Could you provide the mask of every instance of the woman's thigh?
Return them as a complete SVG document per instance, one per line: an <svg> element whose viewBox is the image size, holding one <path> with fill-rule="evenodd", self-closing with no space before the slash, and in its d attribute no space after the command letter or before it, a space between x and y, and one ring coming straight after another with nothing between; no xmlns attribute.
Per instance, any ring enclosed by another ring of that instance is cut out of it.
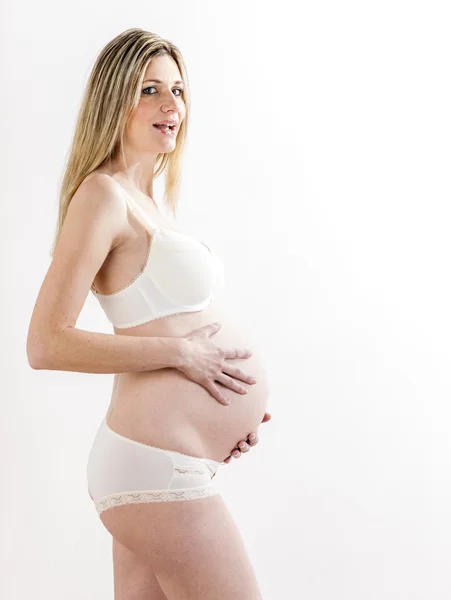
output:
<svg viewBox="0 0 451 600"><path fill-rule="evenodd" d="M154 573L161 588L168 600L235 600L240 597L249 600L262 600L255 574L241 536L233 519L220 494L193 500L128 504L109 508L99 516L106 528L114 538L140 559L142 569L148 568Z"/></svg>
<svg viewBox="0 0 451 600"><path fill-rule="evenodd" d="M166 596L163 592L154 573L150 567L148 561L144 560L122 544L114 536L112 549L113 559L114 587L114 600L167 600Z"/></svg>

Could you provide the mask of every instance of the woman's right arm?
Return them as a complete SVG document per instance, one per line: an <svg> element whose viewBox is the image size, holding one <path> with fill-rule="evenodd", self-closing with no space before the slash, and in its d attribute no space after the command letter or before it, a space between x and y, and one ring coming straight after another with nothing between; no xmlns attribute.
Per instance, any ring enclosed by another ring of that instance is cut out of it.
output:
<svg viewBox="0 0 451 600"><path fill-rule="evenodd" d="M184 363L181 338L133 336L97 333L68 326L50 337L42 337L39 342L39 350L33 349L31 344L27 344L27 352L30 366L35 369L41 369L70 371L90 373L118 373L142 371L149 371L169 367L180 368Z"/></svg>
<svg viewBox="0 0 451 600"><path fill-rule="evenodd" d="M118 373L134 371L147 371L169 367L178 368L184 364L183 350L186 346L181 338L171 337L148 337L97 333L75 328L76 323L95 276L111 250L122 241L126 222L126 205L107 175L95 174L81 184L71 200L52 262L44 279L35 304L29 327L26 350L30 366L35 369L59 370L92 373Z"/></svg>
<svg viewBox="0 0 451 600"><path fill-rule="evenodd" d="M32 315L27 338L27 353L29 364L35 369L59 370L92 373L114 373L148 371L170 367L178 369L190 379L205 387L218 402L226 405L230 404L215 382L242 394L248 390L237 381L255 383L252 377L225 360L250 357L252 353L247 349L222 349L210 339L220 328L219 323L206 324L185 337L163 337L104 334L77 329L75 325L95 277L110 251L122 242L127 216L126 204L107 175L95 174L80 185L70 203L53 258L38 295Z"/></svg>

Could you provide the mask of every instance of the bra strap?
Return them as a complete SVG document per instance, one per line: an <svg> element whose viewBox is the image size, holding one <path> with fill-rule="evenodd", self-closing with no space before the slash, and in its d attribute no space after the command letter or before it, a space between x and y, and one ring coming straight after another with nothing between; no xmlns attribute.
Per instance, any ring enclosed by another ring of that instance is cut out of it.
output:
<svg viewBox="0 0 451 600"><path fill-rule="evenodd" d="M122 185L113 179L120 189L124 196L128 207L132 213L145 228L147 230L152 234L156 231L160 229L159 225L143 210L132 196L126 192Z"/></svg>
<svg viewBox="0 0 451 600"><path fill-rule="evenodd" d="M126 193L126 198L127 204L130 209L132 213L141 223L152 235L155 231L161 229L151 218L136 202L132 197L130 203L130 196Z"/></svg>

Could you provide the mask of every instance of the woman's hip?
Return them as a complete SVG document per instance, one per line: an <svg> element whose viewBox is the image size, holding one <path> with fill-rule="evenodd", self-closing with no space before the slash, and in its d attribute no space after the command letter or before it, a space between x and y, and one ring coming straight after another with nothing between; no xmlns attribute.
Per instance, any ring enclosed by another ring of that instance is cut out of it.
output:
<svg viewBox="0 0 451 600"><path fill-rule="evenodd" d="M105 417L99 425L88 457L87 472L88 491L99 513L110 507L128 503L191 500L208 496L217 493L211 481L223 463L212 459L190 455L142 443L117 433L108 424Z"/></svg>

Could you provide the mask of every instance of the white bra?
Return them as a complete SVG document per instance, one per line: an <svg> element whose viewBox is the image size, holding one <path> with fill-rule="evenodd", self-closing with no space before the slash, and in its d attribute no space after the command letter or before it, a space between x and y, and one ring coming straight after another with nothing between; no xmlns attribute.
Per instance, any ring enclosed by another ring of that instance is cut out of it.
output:
<svg viewBox="0 0 451 600"><path fill-rule="evenodd" d="M125 287L115 292L108 294L99 293L91 285L91 290L99 302L110 322L118 329L137 326L156 319L175 314L200 311L206 308L216 295L224 286L224 268L221 260L207 245L191 236L169 229L159 227L122 187L118 184L125 196L128 205L134 216L152 233L146 262L141 272Z"/></svg>

